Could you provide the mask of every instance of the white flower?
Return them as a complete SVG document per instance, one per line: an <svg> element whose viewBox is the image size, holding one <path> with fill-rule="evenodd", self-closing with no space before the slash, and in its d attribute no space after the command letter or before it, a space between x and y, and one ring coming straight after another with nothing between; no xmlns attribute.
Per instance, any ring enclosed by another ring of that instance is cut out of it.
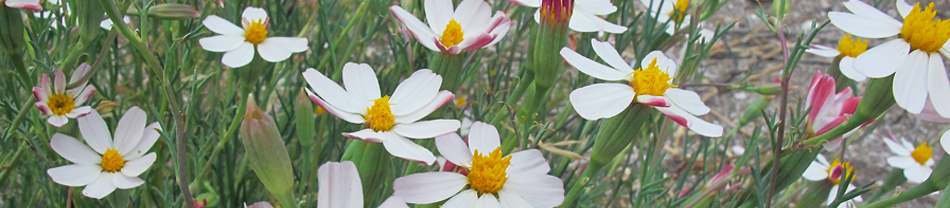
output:
<svg viewBox="0 0 950 208"><path fill-rule="evenodd" d="M318 170L318 203L317 208L363 208L364 201L360 176L358 171L354 163L350 161L344 161L340 162L328 162L320 166ZM405 202L399 197L392 196L385 201L378 207L383 208L392 208L403 207L408 208Z"/></svg>
<svg viewBox="0 0 950 208"><path fill-rule="evenodd" d="M604 32L617 34L625 32L628 28L623 26L612 23L603 19L599 16L605 16L616 12L617 7L612 4L610 0L588 0L581 3L574 4L572 15L568 26L573 30L579 32ZM535 8L541 6L542 0L508 0L511 2L523 6ZM534 14L535 21L540 22L540 10Z"/></svg>
<svg viewBox="0 0 950 208"><path fill-rule="evenodd" d="M590 85L574 90L570 95L570 100L578 114L585 119L592 120L613 117L621 112L634 102L652 106L677 123L702 135L710 137L717 137L723 135L723 130L721 126L704 121L696 116L707 114L710 110L695 92L677 88L672 84L672 80L678 70L675 62L659 51L654 51L648 54L641 63L640 69L635 70L626 63L611 44L592 39L592 48L610 67L596 62L566 47L559 52L567 62L582 72L598 79L609 81L624 81L628 83L599 83Z"/></svg>
<svg viewBox="0 0 950 208"><path fill-rule="evenodd" d="M113 26L113 23L111 19L109 18L107 18L101 21L99 26L103 29L107 30L111 30ZM126 24L132 23L130 17L126 16L123 17L123 22Z"/></svg>
<svg viewBox="0 0 950 208"><path fill-rule="evenodd" d="M449 161L467 169L467 174L452 172L431 172L414 174L398 178L393 182L394 196L402 197L407 203L428 204L448 199L442 206L446 208L467 207L552 207L560 205L565 197L561 179L546 174L551 169L539 150L535 149L522 150L503 157L501 153L499 136L495 127L480 121L473 124L467 147L459 136L453 133L435 138L437 147Z"/></svg>
<svg viewBox="0 0 950 208"><path fill-rule="evenodd" d="M850 0L843 4L853 13L829 12L828 16L833 24L844 31L861 37L872 38L899 37L868 50L857 57L853 66L860 72L872 78L886 77L894 73L893 92L897 104L911 113L917 114L922 112L928 97L942 117L950 119L950 85L943 59L939 55L950 56L950 45L945 44L950 37L950 21L933 20L937 12L933 10L933 2L924 11L919 3L913 7L902 0L895 1L898 12L904 19L903 23L896 20L876 8L858 0Z"/></svg>
<svg viewBox="0 0 950 208"><path fill-rule="evenodd" d="M324 75L311 68L302 74L313 91L307 91L313 101L328 112L351 123L362 124L368 128L355 132L342 134L350 138L383 143L388 152L394 156L423 163L427 165L432 164L436 158L430 151L406 138L421 139L430 138L456 131L460 126L459 120L441 119L425 121L420 120L454 98L454 94L445 90L439 91L443 78L428 69L418 70L397 86L392 96L380 96L379 83L372 68L366 64L357 64L350 62L343 67L342 75L343 83L346 89L342 88Z"/></svg>
<svg viewBox="0 0 950 208"><path fill-rule="evenodd" d="M138 176L150 167L156 159L156 153L146 153L159 137L161 128L157 122L146 126L146 112L136 107L131 107L119 121L115 129L114 138L110 133L107 125L98 113L94 111L88 115L78 119L80 132L87 144L82 143L72 137L57 133L51 139L50 145L55 152L73 164L48 169L47 173L54 182L68 186L86 186L82 192L84 196L100 199L108 195L117 188L124 189L130 189L145 183Z"/></svg>
<svg viewBox="0 0 950 208"><path fill-rule="evenodd" d="M839 60L838 70L844 75L849 78L856 81L864 81L868 78L854 67L854 62L857 56L866 51L868 44L868 40L864 40L864 43L859 37L855 40L847 33L843 38L839 40L839 44L837 48L832 48L820 45L812 45L806 52L825 57L834 58Z"/></svg>
<svg viewBox="0 0 950 208"><path fill-rule="evenodd" d="M424 0L424 7L428 25L427 25L398 5L390 7L390 11L400 22L404 23L412 35L424 46L434 51L440 51L444 53L457 54L463 51L477 50L495 44L505 36L511 25L511 20L500 10L491 17L492 6L482 0L463 0L453 11L453 4L451 0Z"/></svg>
<svg viewBox="0 0 950 208"><path fill-rule="evenodd" d="M911 182L916 183L921 183L928 179L932 172L932 167L935 162L932 158L932 147L927 146L927 143L925 142L915 148L911 142L904 138L901 138L901 143L899 144L895 141L889 138L882 138L887 147L897 156L892 156L887 158L887 163L892 166L898 168L903 169L904 176Z"/></svg>
<svg viewBox="0 0 950 208"><path fill-rule="evenodd" d="M690 16L686 12L687 8L690 4L690 0L640 0L644 5L649 6L650 10L651 10L650 17L657 17L657 24L663 24L668 22L664 31L668 34L674 34L678 27L682 25L690 25Z"/></svg>
<svg viewBox="0 0 950 208"><path fill-rule="evenodd" d="M851 173L853 169L847 162L841 163L837 158L833 163L829 163L825 157L819 154L816 161L813 161L805 171L802 176L810 181L827 181L833 184L825 204L830 204L836 199L839 188L840 181ZM838 208L853 207L854 203L858 203L864 201L860 195L843 203L839 204ZM847 186L846 193L856 189L855 185L848 184Z"/></svg>
<svg viewBox="0 0 950 208"><path fill-rule="evenodd" d="M45 74L41 75L41 87L33 87L32 91L35 97L39 101L34 104L45 114L49 116L48 123L53 126L61 127L67 123L69 118L76 118L81 117L93 111L93 108L86 106L82 106L89 98L95 94L95 87L86 85L86 83L81 84L75 88L69 90L65 89L67 85L64 73L59 69L57 69L51 87L49 77ZM90 71L91 67L87 64L83 63L73 72L69 83L73 83L79 81L81 77Z"/></svg>
<svg viewBox="0 0 950 208"><path fill-rule="evenodd" d="M216 52L226 52L222 58L222 63L230 67L235 68L244 66L251 62L255 55L255 46L260 57L269 62L278 62L289 58L292 53L302 52L308 49L308 42L306 38L286 37L268 37L268 32L266 28L269 24L269 19L265 10L253 7L247 7L242 14L242 23L243 29L222 18L215 15L208 16L203 22L204 26L210 30L221 35L203 38L199 39L199 44L206 50Z"/></svg>
<svg viewBox="0 0 950 208"><path fill-rule="evenodd" d="M0 0L0 1L4 2L6 6L13 8L23 9L36 10L41 10L43 9L41 5L39 0Z"/></svg>

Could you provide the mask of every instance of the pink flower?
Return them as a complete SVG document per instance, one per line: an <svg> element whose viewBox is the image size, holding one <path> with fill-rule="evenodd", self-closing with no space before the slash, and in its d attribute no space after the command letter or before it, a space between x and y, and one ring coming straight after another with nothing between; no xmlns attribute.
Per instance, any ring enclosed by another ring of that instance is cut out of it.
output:
<svg viewBox="0 0 950 208"><path fill-rule="evenodd" d="M57 69L51 86L49 77L44 73L41 77L41 83L39 87L33 87L32 91L37 101L35 104L44 114L49 116L48 121L49 124L56 127L62 127L67 123L69 118L79 118L93 111L93 107L83 106L84 103L95 94L95 86L87 86L85 82L72 89L66 89L67 81L62 70ZM92 69L88 64L83 63L74 71L68 83L72 83L80 81L83 76Z"/></svg>
<svg viewBox="0 0 950 208"><path fill-rule="evenodd" d="M424 0L424 7L428 25L417 18L400 6L392 6L390 10L397 20L403 23L410 32L422 45L431 50L451 54L457 54L463 51L477 50L497 43L508 31L511 25L511 21L501 10L492 15L492 6L482 0L463 0L454 10L452 0Z"/></svg>
<svg viewBox="0 0 950 208"><path fill-rule="evenodd" d="M14 8L22 9L37 10L42 10L42 7L39 0L5 0L4 2L6 6Z"/></svg>
<svg viewBox="0 0 950 208"><path fill-rule="evenodd" d="M815 76L811 83L807 97L806 102L811 108L807 118L809 131L815 135L820 135L840 125L854 114L856 110L861 97L853 97L851 88L849 87L837 93L834 92L836 88L835 79L830 76L819 71ZM836 146L837 142L840 142L840 137L830 142L830 146ZM845 134L844 136L850 135L853 131Z"/></svg>

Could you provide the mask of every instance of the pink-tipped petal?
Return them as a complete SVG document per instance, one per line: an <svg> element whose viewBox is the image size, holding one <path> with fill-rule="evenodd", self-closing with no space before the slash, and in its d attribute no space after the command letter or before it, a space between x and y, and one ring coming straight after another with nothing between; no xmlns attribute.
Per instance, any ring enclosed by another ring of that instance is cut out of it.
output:
<svg viewBox="0 0 950 208"><path fill-rule="evenodd" d="M310 99L320 107L335 116L344 120L348 122L357 124L361 124L365 122L365 118L362 115L346 112L335 107L331 105L308 90L306 91Z"/></svg>
<svg viewBox="0 0 950 208"><path fill-rule="evenodd" d="M342 133L342 135L348 138L362 140L370 142L376 142L380 143L384 142L384 141L389 138L385 135L385 132L377 132L371 129L367 128L368 129L363 129L356 132L346 133Z"/></svg>
<svg viewBox="0 0 950 208"><path fill-rule="evenodd" d="M312 90L322 99L332 106L345 112L359 114L365 114L369 106L364 106L365 102L359 102L349 93L332 80L321 73L309 67L303 74L304 78ZM390 103L393 103L391 98Z"/></svg>
<svg viewBox="0 0 950 208"><path fill-rule="evenodd" d="M450 91L444 90L439 92L433 100L419 109L414 112L404 115L395 117L395 123L413 123L423 118L438 109L445 104L452 100L455 96Z"/></svg>
<svg viewBox="0 0 950 208"><path fill-rule="evenodd" d="M393 133L386 133L386 138L383 143L387 151L395 157L397 157L412 161L420 162L427 166L435 162L436 158L429 150L407 139Z"/></svg>
<svg viewBox="0 0 950 208"><path fill-rule="evenodd" d="M61 69L57 69L54 76L53 82L54 90L53 92L56 94L63 94L65 93L66 81L65 75Z"/></svg>
<svg viewBox="0 0 950 208"><path fill-rule="evenodd" d="M422 45L431 50L435 51L439 51L439 49L436 45L438 39L436 35L431 28L407 11L399 6L391 6L390 10L394 17L401 22L406 25L406 27L409 31ZM436 41L432 41L434 38Z"/></svg>
<svg viewBox="0 0 950 208"><path fill-rule="evenodd" d="M350 161L344 161L340 162L329 162L320 166L318 170L318 180L319 184L317 206L319 208L363 208L363 203L362 186L359 174L354 163Z"/></svg>
<svg viewBox="0 0 950 208"><path fill-rule="evenodd" d="M635 97L636 101L636 102L647 105L657 107L670 107L672 104L671 100L669 100L665 97L661 96L645 95L639 95Z"/></svg>

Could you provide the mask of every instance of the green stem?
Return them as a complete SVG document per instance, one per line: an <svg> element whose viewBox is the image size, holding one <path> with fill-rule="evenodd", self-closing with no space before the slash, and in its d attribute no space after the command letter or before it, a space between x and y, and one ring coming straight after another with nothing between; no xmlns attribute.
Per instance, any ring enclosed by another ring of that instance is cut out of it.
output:
<svg viewBox="0 0 950 208"><path fill-rule="evenodd" d="M228 142L232 139L234 134L237 130L240 125L246 111L247 105L246 98L247 94L244 94L239 101L239 105L230 125L224 135L223 134L218 143L213 150L209 158L202 167L196 176L194 180L190 185L192 189L196 189L196 192L200 190L202 181L205 175L209 173L212 165L220 153L225 147Z"/></svg>
<svg viewBox="0 0 950 208"><path fill-rule="evenodd" d="M13 62L14 65L17 73L21 78L26 89L29 89L35 86L30 74L27 70L24 63L23 62L23 58L21 54L9 54L10 57Z"/></svg>
<svg viewBox="0 0 950 208"><path fill-rule="evenodd" d="M12 135L16 130L19 124L26 118L26 114L30 111L30 107L34 106L35 97L29 96L32 97L27 99L24 103L22 107L20 108L18 113L14 119L12 123L8 128L4 138L8 138L12 136Z"/></svg>
<svg viewBox="0 0 950 208"><path fill-rule="evenodd" d="M894 189L897 186L907 181L906 177L903 174L903 169L892 169L887 176L883 183L876 192L872 194L873 195L865 200L868 202L872 202L877 201L880 197Z"/></svg>
<svg viewBox="0 0 950 208"><path fill-rule="evenodd" d="M361 20L365 13L369 4L372 1L363 1L358 7L356 11L354 16L337 37L337 38L330 47L331 50L325 53L323 57L321 58L318 66L316 69L321 70L329 61L330 55L334 53L336 48L344 39L356 24L360 20ZM342 70L336 70L333 77L338 77L342 72Z"/></svg>
<svg viewBox="0 0 950 208"><path fill-rule="evenodd" d="M894 197L876 202L868 205L866 208L879 208L892 207L897 204L921 197L922 197L939 190L932 183L928 181L906 191L901 192L901 193Z"/></svg>

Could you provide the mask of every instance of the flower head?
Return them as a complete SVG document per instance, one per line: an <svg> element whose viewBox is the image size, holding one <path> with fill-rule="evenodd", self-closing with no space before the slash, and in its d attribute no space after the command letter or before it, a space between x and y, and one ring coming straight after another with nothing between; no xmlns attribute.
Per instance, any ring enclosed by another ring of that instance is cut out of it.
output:
<svg viewBox="0 0 950 208"><path fill-rule="evenodd" d="M558 178L547 174L550 168L539 150L535 149L524 150L507 155L500 153L500 142L497 130L494 126L480 122L474 122L467 145L457 134L447 134L436 138L436 146L447 160L468 170L466 174L455 172L433 172L413 174L396 179L393 183L394 196L402 197L407 203L424 204L432 203L448 199L442 206L449 207L470 206L474 203L486 203L495 207L553 207L561 204L564 198L563 182Z"/></svg>
<svg viewBox="0 0 950 208"><path fill-rule="evenodd" d="M124 189L130 189L145 183L138 176L150 167L156 159L156 153L146 153L159 137L161 128L157 122L146 126L146 112L136 107L131 107L119 121L116 127L114 137L110 135L107 125L98 113L94 111L88 115L78 119L79 130L87 144L84 144L72 137L57 133L52 138L50 144L55 152L73 164L51 168L47 172L54 182L68 186L86 186L82 192L84 196L99 199L104 198L117 188Z"/></svg>
<svg viewBox="0 0 950 208"><path fill-rule="evenodd" d="M460 126L459 120L442 119L418 121L455 97L450 91L439 91L442 80L440 76L427 69L418 70L400 84L390 96L381 96L378 81L372 68L366 64L346 63L343 69L342 75L345 89L314 69L308 69L302 74L312 90L307 91L311 99L328 112L351 123L363 124L364 129L356 132L344 133L343 135L350 138L383 143L388 151L394 156L431 165L436 159L432 153L423 147L414 143L406 138L421 139L430 138L456 131Z"/></svg>
<svg viewBox="0 0 950 208"><path fill-rule="evenodd" d="M802 176L806 179L812 181L826 181L832 185L833 185L829 194L826 204L830 204L836 199L839 185L842 179L853 173L853 167L847 162L842 162L838 159L836 159L831 163L823 156L819 154L816 159L816 161L813 161L805 171ZM839 207L847 207L846 203L854 203L864 201L860 196L858 196L845 203L842 203ZM856 189L855 185L848 184L846 192Z"/></svg>
<svg viewBox="0 0 950 208"><path fill-rule="evenodd" d="M887 157L887 163L893 167L903 169L904 176L910 181L914 183L921 183L927 179L928 179L933 170L932 169L935 162L932 158L932 147L928 146L926 142L916 147L905 138L901 138L900 144L889 138L883 138L884 142L895 156Z"/></svg>
<svg viewBox="0 0 950 208"><path fill-rule="evenodd" d="M568 48L563 48L560 53L568 63L582 72L595 78L610 81L623 81L627 83L599 83L590 85L574 90L570 95L570 100L578 114L582 117L589 120L612 117L618 114L635 102L641 104L652 106L677 123L702 135L713 137L721 136L723 132L723 127L704 121L696 116L707 114L710 110L695 92L677 88L673 83L677 69L676 63L659 51L654 51L646 55L639 69L635 70L625 62L611 44L592 39L592 46L594 50L610 67L603 65L583 56Z"/></svg>
<svg viewBox="0 0 950 208"><path fill-rule="evenodd" d="M612 4L610 0L585 0L583 3L573 4L573 8L568 25L570 29L579 32L604 32L618 34L626 31L627 27L621 25L615 24L601 18L601 16L605 16L616 12L617 7ZM531 7L540 7L543 0L508 0L511 2L522 6ZM534 18L536 22L540 22L542 17L540 8L535 14Z"/></svg>
<svg viewBox="0 0 950 208"><path fill-rule="evenodd" d="M851 88L849 86L840 92L835 93L836 86L835 79L830 76L819 71L814 77L811 83L805 103L811 107L807 118L808 130L811 135L820 135L840 125L854 114L862 97L853 97ZM826 148L834 148L841 140L833 140ZM853 131L844 135L843 137L850 135Z"/></svg>
<svg viewBox="0 0 950 208"><path fill-rule="evenodd" d="M455 54L465 51L477 50L497 43L508 31L511 25L511 20L500 10L491 17L491 6L482 0L463 0L454 10L452 0L425 0L424 4L425 12L428 22L428 26L400 6L393 6L389 9L399 21L405 24L410 33L424 46L434 51L440 51L444 53Z"/></svg>
<svg viewBox="0 0 950 208"><path fill-rule="evenodd" d="M868 77L875 78L887 77L894 74L893 85L893 94L897 105L914 114L920 114L928 101L932 103L940 117L950 118L950 95L950 85L943 59L940 54L950 57L950 45L945 44L950 37L950 20L934 20L936 14L932 3L925 7L921 4L909 5L903 0L896 0L896 7L904 22L893 19L885 13L859 0L849 0L843 4L853 13L837 12L829 12L828 16L833 24L844 31L860 37L871 38L899 37L872 48L857 56L854 62L855 69Z"/></svg>
<svg viewBox="0 0 950 208"><path fill-rule="evenodd" d="M48 123L53 126L61 127L67 123L69 118L76 118L81 117L93 111L92 107L82 105L95 94L95 87L91 86L87 86L85 82L72 89L66 89L67 84L64 73L57 68L52 86L51 86L49 78L45 73L41 77L41 86L32 88L33 94L38 101L35 104L44 114L49 116ZM83 63L75 70L70 79L70 83L80 81L83 76L90 71L91 67L87 64Z"/></svg>
<svg viewBox="0 0 950 208"><path fill-rule="evenodd" d="M854 65L855 58L867 50L868 40L863 40L860 38L852 39L851 35L847 34L839 40L838 48L832 48L820 45L813 45L805 51L810 53L825 57L834 58L838 61L838 68L842 74L851 79L857 81L864 81L868 77L857 70Z"/></svg>
<svg viewBox="0 0 950 208"><path fill-rule="evenodd" d="M243 28L239 27L224 19L215 15L208 16L203 22L205 27L219 35L199 39L199 44L206 50L214 52L226 52L222 58L222 63L229 67L235 68L244 66L251 62L255 56L255 48L260 57L269 62L278 62L287 59L293 53L306 51L308 42L306 38L286 37L274 37L268 36L267 26L269 25L269 19L265 10L260 8L251 7L247 7L242 14L242 24Z"/></svg>

